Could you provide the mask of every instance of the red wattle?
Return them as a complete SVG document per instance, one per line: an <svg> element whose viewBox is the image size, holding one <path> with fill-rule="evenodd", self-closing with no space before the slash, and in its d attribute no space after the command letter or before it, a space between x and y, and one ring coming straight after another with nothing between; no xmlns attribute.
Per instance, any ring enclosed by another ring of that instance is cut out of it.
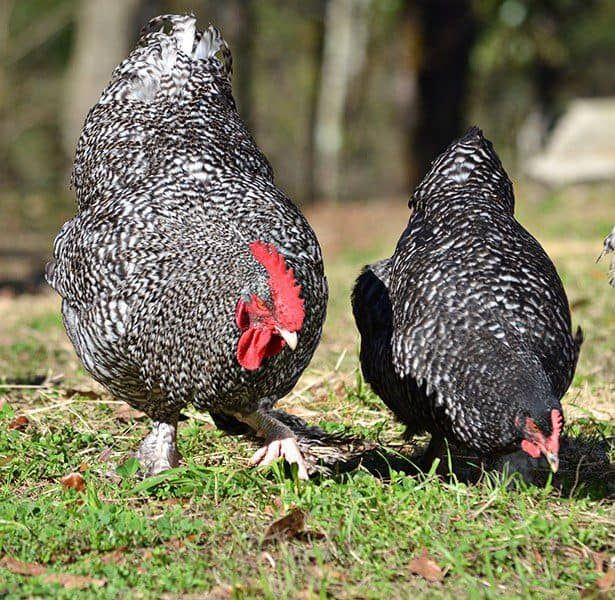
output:
<svg viewBox="0 0 615 600"><path fill-rule="evenodd" d="M237 348L237 359L240 365L247 370L255 370L260 368L263 360L280 352L284 346L284 340L278 336L274 334L273 330L256 328L252 327L243 332L239 340Z"/></svg>
<svg viewBox="0 0 615 600"><path fill-rule="evenodd" d="M265 356L265 349L269 339L265 339L267 336L268 331L258 330L254 328L249 328L240 337L237 348L237 359L240 365L247 370L255 370L259 368Z"/></svg>
<svg viewBox="0 0 615 600"><path fill-rule="evenodd" d="M535 444L529 441L524 439L521 443L521 447L523 451L524 451L532 457L535 458L539 458L541 454L539 447Z"/></svg>

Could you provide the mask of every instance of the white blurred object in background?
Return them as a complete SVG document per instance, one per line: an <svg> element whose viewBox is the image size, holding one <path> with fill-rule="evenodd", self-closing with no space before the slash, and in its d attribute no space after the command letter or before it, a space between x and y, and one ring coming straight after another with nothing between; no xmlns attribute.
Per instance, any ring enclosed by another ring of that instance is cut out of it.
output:
<svg viewBox="0 0 615 600"><path fill-rule="evenodd" d="M601 98L599 99L578 99L572 102L569 108L556 125L548 139L545 149L539 154L529 159L526 165L526 171L530 177L548 185L561 185L599 181L615 180L615 98Z"/></svg>

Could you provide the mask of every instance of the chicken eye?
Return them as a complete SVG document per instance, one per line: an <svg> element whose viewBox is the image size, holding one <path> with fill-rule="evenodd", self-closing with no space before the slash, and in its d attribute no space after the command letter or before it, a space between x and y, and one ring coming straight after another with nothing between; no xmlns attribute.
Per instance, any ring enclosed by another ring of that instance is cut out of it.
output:
<svg viewBox="0 0 615 600"><path fill-rule="evenodd" d="M535 422L531 419L527 418L526 422L526 426L529 432L536 433L540 433L540 431L538 427Z"/></svg>
<svg viewBox="0 0 615 600"><path fill-rule="evenodd" d="M265 301L260 298L261 297L256 297L255 302L256 307L260 310L263 311L267 311L270 309L269 308L265 302Z"/></svg>

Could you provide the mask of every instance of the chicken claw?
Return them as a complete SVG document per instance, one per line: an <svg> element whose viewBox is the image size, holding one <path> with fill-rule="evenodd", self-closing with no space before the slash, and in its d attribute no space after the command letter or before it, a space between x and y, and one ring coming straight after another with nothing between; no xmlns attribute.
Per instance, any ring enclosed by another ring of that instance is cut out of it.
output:
<svg viewBox="0 0 615 600"><path fill-rule="evenodd" d="M250 460L250 465L253 466L257 465L266 466L271 464L279 458L284 458L288 464L297 464L298 468L298 478L304 480L309 480L307 465L301 453L294 437L274 440L262 447L254 454Z"/></svg>

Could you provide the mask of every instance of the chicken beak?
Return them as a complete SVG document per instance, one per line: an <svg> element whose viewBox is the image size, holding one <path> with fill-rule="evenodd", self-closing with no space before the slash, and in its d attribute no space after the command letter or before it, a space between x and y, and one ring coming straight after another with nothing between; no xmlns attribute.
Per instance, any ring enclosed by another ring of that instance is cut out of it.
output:
<svg viewBox="0 0 615 600"><path fill-rule="evenodd" d="M284 340L288 346L291 350L295 350L297 346L298 341L298 337L296 332L291 332L282 328L278 328L277 330L279 334Z"/></svg>
<svg viewBox="0 0 615 600"><path fill-rule="evenodd" d="M558 455L557 453L553 453L547 452L545 456L553 473L557 473L559 466L559 460Z"/></svg>

